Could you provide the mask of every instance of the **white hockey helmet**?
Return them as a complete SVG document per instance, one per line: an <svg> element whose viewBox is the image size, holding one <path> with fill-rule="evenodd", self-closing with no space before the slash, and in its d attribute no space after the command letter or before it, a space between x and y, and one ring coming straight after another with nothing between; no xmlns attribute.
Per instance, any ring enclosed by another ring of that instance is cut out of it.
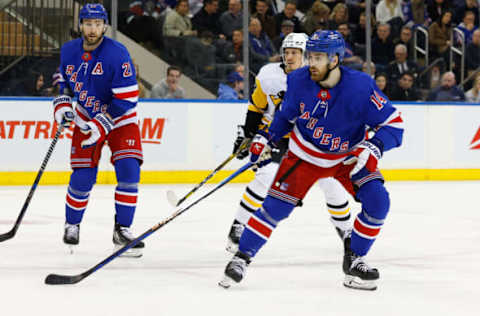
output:
<svg viewBox="0 0 480 316"><path fill-rule="evenodd" d="M306 57L305 59L306 51L306 44L308 39L308 35L304 33L291 33L286 36L282 42L281 51L282 60L285 62L284 57L284 52L285 48L296 48L301 49L303 56L303 64L307 63L306 62Z"/></svg>

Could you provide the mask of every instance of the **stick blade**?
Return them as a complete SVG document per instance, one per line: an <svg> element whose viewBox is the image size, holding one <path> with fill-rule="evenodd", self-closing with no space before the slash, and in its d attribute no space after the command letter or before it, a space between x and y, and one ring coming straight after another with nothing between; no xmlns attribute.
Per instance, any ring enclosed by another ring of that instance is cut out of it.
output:
<svg viewBox="0 0 480 316"><path fill-rule="evenodd" d="M8 232L0 235L0 242L2 242L6 240L11 239L14 235L14 231L12 230Z"/></svg>
<svg viewBox="0 0 480 316"><path fill-rule="evenodd" d="M50 274L46 277L45 282L45 284L52 285L58 285L73 284L77 283L83 279L83 275L77 275L73 276L54 274Z"/></svg>
<svg viewBox="0 0 480 316"><path fill-rule="evenodd" d="M168 202L173 206L176 207L178 202L178 199L176 195L173 191L169 190L166 193Z"/></svg>

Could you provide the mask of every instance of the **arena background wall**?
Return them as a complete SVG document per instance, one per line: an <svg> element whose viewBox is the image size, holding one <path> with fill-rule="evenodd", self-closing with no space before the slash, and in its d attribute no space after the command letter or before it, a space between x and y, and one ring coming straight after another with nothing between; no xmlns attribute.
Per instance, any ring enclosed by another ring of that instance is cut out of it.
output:
<svg viewBox="0 0 480 316"><path fill-rule="evenodd" d="M145 159L142 168L141 183L198 183L230 155L236 135L236 126L244 122L247 104L243 101L235 102L226 102L199 100L165 101L153 100L140 100L138 109L144 154ZM456 103L396 103L405 121L404 142L402 147L386 153L379 166L387 180L480 180L480 104ZM0 185L27 185L32 184L56 130L53 120L51 98L0 98ZM70 175L69 156L71 130L67 130L64 137L60 139L42 177L41 184L67 184ZM99 170L98 183L108 184L115 183L113 168L109 161L110 153L105 146ZM217 182L244 164L246 160L235 160L210 181ZM248 171L234 181L247 182L253 178L253 173Z"/></svg>

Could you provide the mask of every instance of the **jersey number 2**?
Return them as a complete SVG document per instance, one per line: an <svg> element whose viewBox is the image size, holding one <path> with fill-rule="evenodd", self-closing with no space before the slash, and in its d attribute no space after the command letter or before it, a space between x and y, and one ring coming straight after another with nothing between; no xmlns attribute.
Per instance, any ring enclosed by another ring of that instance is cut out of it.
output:
<svg viewBox="0 0 480 316"><path fill-rule="evenodd" d="M122 64L123 73L123 77L130 77L132 74L131 70L131 66L129 62L126 62Z"/></svg>

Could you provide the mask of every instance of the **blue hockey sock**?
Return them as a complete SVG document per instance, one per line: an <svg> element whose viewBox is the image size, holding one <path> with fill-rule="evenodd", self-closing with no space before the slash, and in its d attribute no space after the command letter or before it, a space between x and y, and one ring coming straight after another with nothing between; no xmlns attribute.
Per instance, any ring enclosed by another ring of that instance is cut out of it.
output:
<svg viewBox="0 0 480 316"><path fill-rule="evenodd" d="M116 214L115 218L116 222L123 226L129 227L132 224L136 208L138 192L138 185L140 173L139 163L137 159L131 158L117 160L115 163L115 169L118 183L115 192L115 206Z"/></svg>
<svg viewBox="0 0 480 316"><path fill-rule="evenodd" d="M374 180L361 186L357 192L357 198L362 202L362 211L357 216L354 223L351 240L351 248L355 254L362 256L366 255L377 237L388 213L390 204L389 195L381 181L377 180Z"/></svg>
<svg viewBox="0 0 480 316"><path fill-rule="evenodd" d="M247 223L239 242L239 250L253 258L260 248L266 243L279 221L289 216L294 208L294 205L277 199L271 196L267 196L262 206L253 214L251 216Z"/></svg>
<svg viewBox="0 0 480 316"><path fill-rule="evenodd" d="M96 180L97 168L75 168L71 176L66 198L66 222L70 224L79 224L82 220L85 211L87 206L90 192Z"/></svg>

